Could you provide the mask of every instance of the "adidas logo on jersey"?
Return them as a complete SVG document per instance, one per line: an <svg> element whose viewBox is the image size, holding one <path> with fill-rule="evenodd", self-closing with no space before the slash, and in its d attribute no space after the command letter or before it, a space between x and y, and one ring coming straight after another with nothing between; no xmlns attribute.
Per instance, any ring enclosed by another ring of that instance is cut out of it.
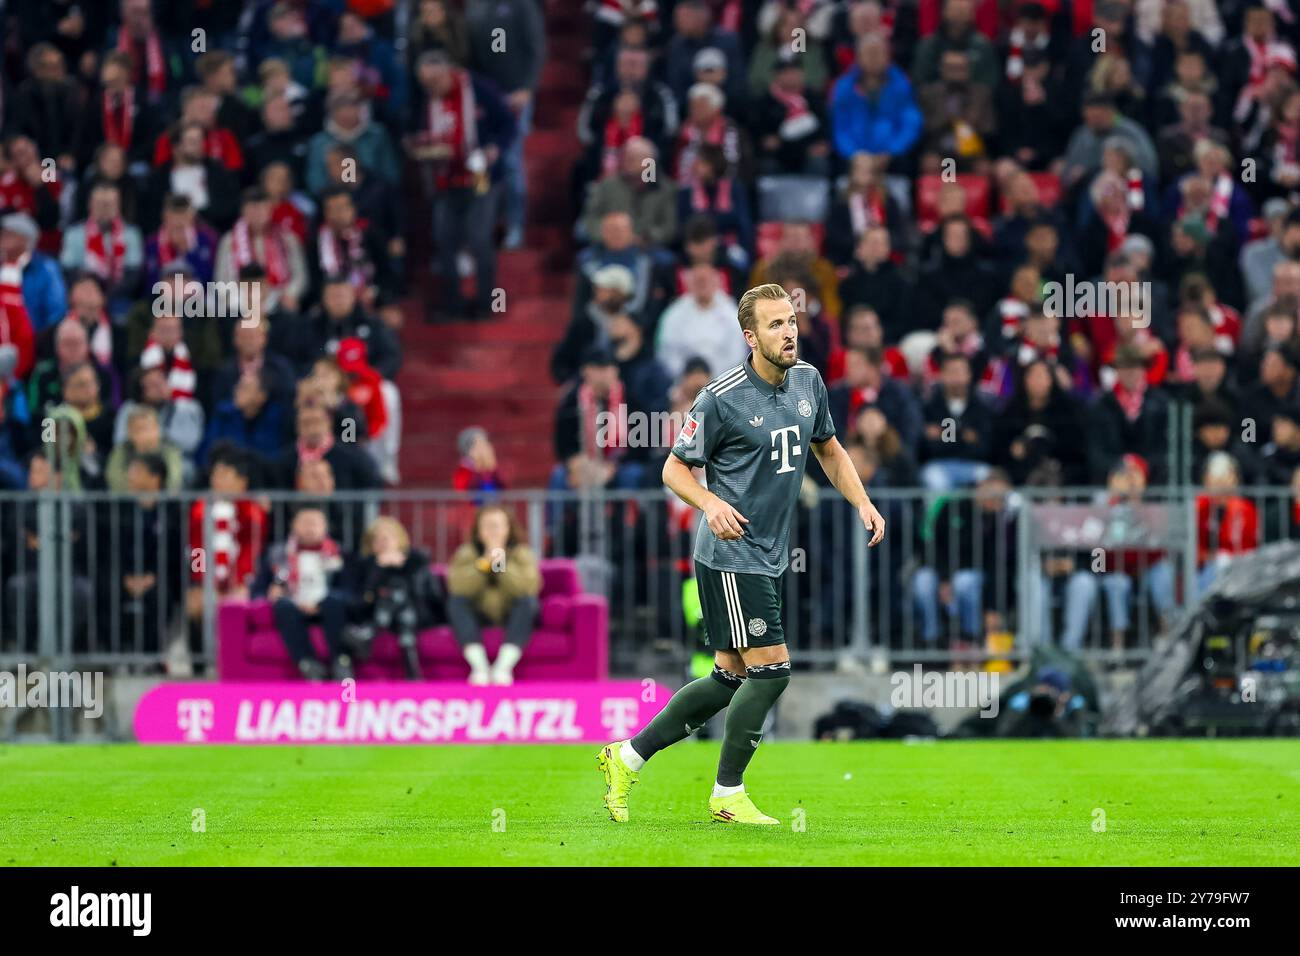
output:
<svg viewBox="0 0 1300 956"><path fill-rule="evenodd" d="M754 427L760 427L763 423L764 419L763 416L756 416L749 420L749 424Z"/></svg>

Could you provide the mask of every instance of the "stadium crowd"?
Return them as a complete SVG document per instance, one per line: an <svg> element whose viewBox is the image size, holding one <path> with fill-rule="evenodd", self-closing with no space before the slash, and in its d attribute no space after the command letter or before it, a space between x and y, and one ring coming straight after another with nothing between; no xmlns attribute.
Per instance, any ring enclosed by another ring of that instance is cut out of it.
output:
<svg viewBox="0 0 1300 956"><path fill-rule="evenodd" d="M602 0L591 5L596 34L591 86L578 121L584 155L573 177L580 251L572 316L550 370L567 389L556 419L554 489L653 487L681 416L702 386L748 354L735 320L738 295L755 284L775 280L792 292L800 328L800 358L818 367L829 387L836 427L869 489L922 487L936 493L977 485L993 503L1017 485L1115 488L1204 481L1198 509L1202 585L1225 558L1256 546L1266 517L1289 535L1300 513L1288 505L1269 517L1238 489L1252 485L1300 487L1300 87L1297 82L1300 6L1287 0L765 0ZM1112 598L1109 628L1122 642L1136 582L1163 616L1174 603L1170 563L1151 553L1118 574L1097 575L1068 557L1044 567L1043 582L1067 609L1066 643L1078 644L1100 589ZM982 634L989 583L971 560L980 547L968 522L945 559L913 576L911 599L926 641L938 636L940 603L968 637ZM596 414L621 408L667 424L650 442L597 431ZM1170 453L1170 416L1183 404L1192 408L1192 475ZM467 454L457 485L475 488L474 465Z"/></svg>
<svg viewBox="0 0 1300 956"><path fill-rule="evenodd" d="M175 586L176 569L187 569L189 616L201 613L206 572L189 555L204 543L218 598L289 590L313 580L301 600L276 603L277 622L296 659L310 620L338 637L336 592L364 628L373 589L359 558L378 561L371 538L406 537L371 525L369 511L330 498L397 484L402 404L394 379L402 363L400 301L407 292L409 219L428 217L431 270L440 283L429 320L484 316L493 286L498 229L506 248L522 243L524 206L522 146L545 53L545 34L537 1L249 0L245 2L18 0L5 6L0 131L0 492L51 489L80 495L106 490L126 495L77 505L72 548L75 633L121 649L156 652L177 618L187 588ZM36 500L13 498L0 507L0 547L7 635L37 614L40 540ZM308 516L256 494L295 489L317 503ZM200 499L180 511L158 491L216 491L210 516ZM461 296L464 258L472 260L479 295ZM495 44L501 30L511 38L509 57Z"/></svg>

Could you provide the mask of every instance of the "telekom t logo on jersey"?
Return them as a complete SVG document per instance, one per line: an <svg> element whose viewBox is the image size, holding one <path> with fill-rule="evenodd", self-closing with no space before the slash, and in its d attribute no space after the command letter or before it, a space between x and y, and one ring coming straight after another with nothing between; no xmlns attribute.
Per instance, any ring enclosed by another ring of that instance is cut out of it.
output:
<svg viewBox="0 0 1300 956"><path fill-rule="evenodd" d="M802 455L801 445L797 444L800 433L799 425L791 425L770 431L770 442L774 446L769 459L775 461L780 460L780 466L777 470L777 474L795 471L790 459ZM792 440L796 443L791 445Z"/></svg>

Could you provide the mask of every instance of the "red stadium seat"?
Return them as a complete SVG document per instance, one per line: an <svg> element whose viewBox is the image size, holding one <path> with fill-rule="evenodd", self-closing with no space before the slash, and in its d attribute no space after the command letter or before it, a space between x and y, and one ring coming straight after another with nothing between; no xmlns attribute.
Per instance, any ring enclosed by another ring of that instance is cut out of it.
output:
<svg viewBox="0 0 1300 956"><path fill-rule="evenodd" d="M928 175L918 177L916 188L916 217L919 227L924 231L929 232L937 225L939 195L946 184L941 175ZM970 174L956 176L956 183L964 189L966 194L966 214L974 220L987 220L991 210L991 184L988 177Z"/></svg>
<svg viewBox="0 0 1300 956"><path fill-rule="evenodd" d="M776 254L783 232L785 223L779 222L762 222L758 224L756 235L756 255L759 260L765 260ZM824 243L825 227L823 223L810 223L809 226L812 231L818 251L821 252Z"/></svg>

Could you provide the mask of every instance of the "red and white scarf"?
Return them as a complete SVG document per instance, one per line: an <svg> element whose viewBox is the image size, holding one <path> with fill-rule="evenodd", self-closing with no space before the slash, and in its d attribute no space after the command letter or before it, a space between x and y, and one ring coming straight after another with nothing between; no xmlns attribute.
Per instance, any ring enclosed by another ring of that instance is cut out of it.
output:
<svg viewBox="0 0 1300 956"><path fill-rule="evenodd" d="M277 288L283 286L290 278L287 250L279 227L271 224L258 237L262 244L262 256L258 258L256 244L247 221L241 217L236 223L231 232L231 253L237 275L245 267L256 262L263 266L270 285Z"/></svg>
<svg viewBox="0 0 1300 956"><path fill-rule="evenodd" d="M317 546L307 546L300 544L295 536L290 536L285 547L286 566L284 572L285 585L291 596L296 600L302 599L311 604L318 604L328 591L327 575L342 568L341 550L334 540L328 537ZM302 575L307 564L306 555L315 558L313 570L321 572L322 580L309 580Z"/></svg>
<svg viewBox="0 0 1300 956"><path fill-rule="evenodd" d="M877 189L869 188L866 193L855 191L849 193L847 199L852 228L855 237L860 237L870 228L886 224L886 209Z"/></svg>
<svg viewBox="0 0 1300 956"><path fill-rule="evenodd" d="M1137 389L1130 391L1117 379L1113 387L1113 393L1119 405L1129 423L1135 422L1141 413L1147 384L1144 376Z"/></svg>
<svg viewBox="0 0 1300 956"><path fill-rule="evenodd" d="M1000 318L1000 324L1003 336L1008 339L1014 339L1020 334L1021 324L1030 313L1029 305L1013 297L1006 297L998 302L997 307Z"/></svg>
<svg viewBox="0 0 1300 956"><path fill-rule="evenodd" d="M625 444L622 419L618 412L624 402L624 386L617 382L603 402L597 398L590 386L583 384L579 386L577 397L583 432L582 445L584 453L592 457L612 459L621 456ZM609 412L610 426L606 429L603 447L598 440L598 413L603 410Z"/></svg>
<svg viewBox="0 0 1300 956"><path fill-rule="evenodd" d="M159 34L154 28L144 40L144 66L146 71L148 88L151 100L165 93L166 83L166 71ZM133 63L133 82L138 80L140 61L136 51L137 42L124 25L119 31L117 50L129 54Z"/></svg>
<svg viewBox="0 0 1300 956"><path fill-rule="evenodd" d="M623 148L629 139L643 135L644 125L641 111L639 110L623 125L612 112L605 125L603 140L602 169L601 178L614 174L619 169Z"/></svg>
<svg viewBox="0 0 1300 956"><path fill-rule="evenodd" d="M299 462L304 463L319 461L323 459L334 446L334 438L332 434L327 434L325 440L319 447L313 448L307 445L301 440L297 442L297 450Z"/></svg>
<svg viewBox="0 0 1300 956"><path fill-rule="evenodd" d="M466 159L478 148L477 135L477 111L471 78L466 70L456 70L453 74L453 86L443 97L430 99L428 107L428 129L426 135L430 143L451 146L451 156L446 162L438 162L436 176L438 189L467 188L473 184L473 175L466 166Z"/></svg>
<svg viewBox="0 0 1300 956"><path fill-rule="evenodd" d="M132 140L136 107L133 88L129 87L120 96L120 101L114 106L112 93L104 91L102 99L102 124L105 142L129 150Z"/></svg>
<svg viewBox="0 0 1300 956"><path fill-rule="evenodd" d="M94 328L88 331L89 349L96 362L105 367L110 367L112 363L112 328L106 311L101 310L96 318L92 320ZM74 311L70 311L65 318L78 322L85 328L86 322Z"/></svg>
<svg viewBox="0 0 1300 956"><path fill-rule="evenodd" d="M725 118L720 115L704 130L693 124L684 124L679 137L679 148L676 178L681 185L694 185L694 163L699 147L705 143L711 143L727 149L728 129Z"/></svg>
<svg viewBox="0 0 1300 956"><path fill-rule="evenodd" d="M1219 222L1228 215L1234 188L1233 180L1224 172L1216 178L1206 217L1206 228L1211 237L1217 232Z"/></svg>
<svg viewBox="0 0 1300 956"><path fill-rule="evenodd" d="M166 370L172 398L193 398L196 387L196 376L191 363L188 350L183 341L178 341L172 350L170 360L164 349L150 336L141 354L140 365L142 369L152 369L159 366Z"/></svg>
<svg viewBox="0 0 1300 956"><path fill-rule="evenodd" d="M123 220L118 216L111 223L107 243L105 235L99 223L94 218L88 218L85 223L85 268L95 276L111 285L115 285L122 277L125 266L125 232Z"/></svg>
<svg viewBox="0 0 1300 956"><path fill-rule="evenodd" d="M595 15L597 19L612 26L620 26L629 18L652 23L657 19L658 13L656 0L600 0Z"/></svg>
<svg viewBox="0 0 1300 956"><path fill-rule="evenodd" d="M157 234L157 242L159 261L159 265L164 267L177 260L184 260L197 244L197 229L192 226L186 226L183 248L179 248L170 241L166 228L160 228Z"/></svg>
<svg viewBox="0 0 1300 956"><path fill-rule="evenodd" d="M1135 166L1129 170L1127 177L1127 194L1129 208L1135 211L1140 211L1144 209L1145 201L1143 178L1140 168Z"/></svg>
<svg viewBox="0 0 1300 956"><path fill-rule="evenodd" d="M327 224L322 224L317 234L319 263L324 276L346 274L351 284L359 290L365 288L373 271L373 266L364 255L361 229L355 225L347 232L341 243L335 232Z"/></svg>
<svg viewBox="0 0 1300 956"><path fill-rule="evenodd" d="M732 194L732 185L729 178L723 177L714 186L714 192L711 200L706 185L698 181L693 186L691 203L693 212L714 212L724 214L730 213L733 207Z"/></svg>

